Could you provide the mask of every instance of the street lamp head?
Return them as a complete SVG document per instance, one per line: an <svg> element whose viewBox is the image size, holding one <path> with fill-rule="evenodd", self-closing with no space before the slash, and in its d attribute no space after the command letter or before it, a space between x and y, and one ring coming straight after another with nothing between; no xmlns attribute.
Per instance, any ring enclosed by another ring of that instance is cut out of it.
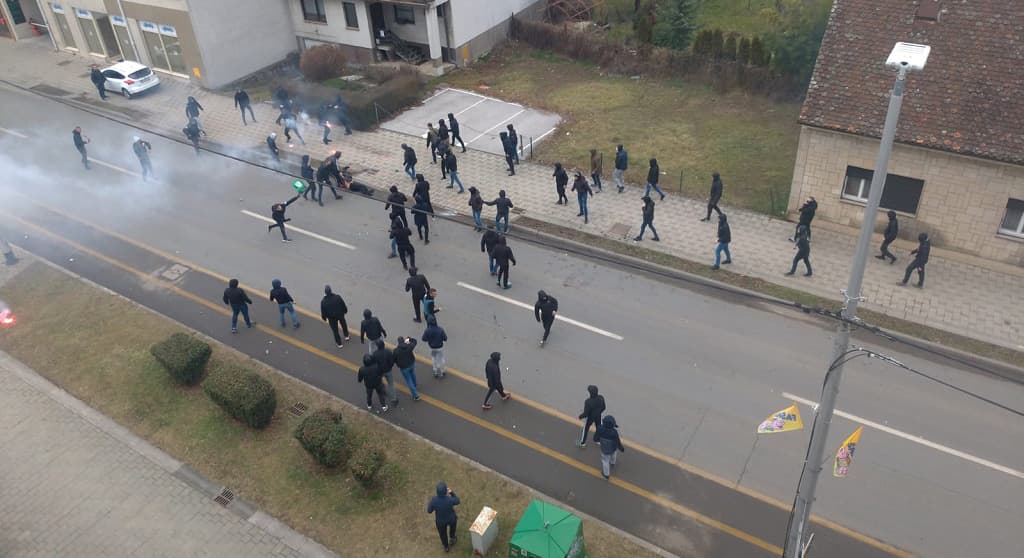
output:
<svg viewBox="0 0 1024 558"><path fill-rule="evenodd" d="M898 69L902 68L908 71L917 71L921 70L925 67L930 51L931 46L911 43L897 42L893 48L886 62L886 66L891 68Z"/></svg>

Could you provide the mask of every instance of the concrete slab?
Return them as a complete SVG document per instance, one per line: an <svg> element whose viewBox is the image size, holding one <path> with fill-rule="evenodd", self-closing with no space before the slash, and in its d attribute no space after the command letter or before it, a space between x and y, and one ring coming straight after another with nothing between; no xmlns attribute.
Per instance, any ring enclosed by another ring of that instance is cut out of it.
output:
<svg viewBox="0 0 1024 558"><path fill-rule="evenodd" d="M531 154L530 145L532 140L534 145L552 133L562 120L559 115L534 109L467 91L457 89L445 88L424 100L419 106L408 109L380 126L384 129L405 134L426 138L426 123L434 123L452 113L459 122L461 135L468 148L501 155L502 149L498 135L509 123L513 124L520 136L524 155L527 159Z"/></svg>

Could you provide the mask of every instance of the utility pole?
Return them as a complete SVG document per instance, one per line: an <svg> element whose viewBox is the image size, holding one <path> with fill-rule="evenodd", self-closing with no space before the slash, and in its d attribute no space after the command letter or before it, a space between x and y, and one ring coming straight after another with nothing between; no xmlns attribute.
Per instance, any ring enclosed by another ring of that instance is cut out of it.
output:
<svg viewBox="0 0 1024 558"><path fill-rule="evenodd" d="M903 100L907 71L923 69L930 50L927 46L897 43L886 65L897 67L898 73L892 91L871 184L847 289L843 293L845 300L834 342L832 359L824 380L822 392L813 423L809 443L788 525L783 558L802 558L810 541L807 535L811 510L820 473L823 467L826 445L841 381L845 357L849 349L851 322L855 320L858 303L862 300L861 293L863 278L879 206L887 174L887 170Z"/></svg>

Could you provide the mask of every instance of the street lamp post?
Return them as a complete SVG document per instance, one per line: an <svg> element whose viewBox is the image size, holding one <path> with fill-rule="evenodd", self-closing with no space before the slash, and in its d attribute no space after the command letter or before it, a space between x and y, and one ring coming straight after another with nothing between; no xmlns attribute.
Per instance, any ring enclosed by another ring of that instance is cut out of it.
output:
<svg viewBox="0 0 1024 558"><path fill-rule="evenodd" d="M923 69L930 51L928 46L897 42L885 65L898 69L898 73L892 90L861 229L853 261L848 287L844 292L845 301L834 342L832 360L825 377L819 404L816 410L807 451L787 529L783 558L802 558L809 542L807 535L809 519L819 476L822 469L828 434L831 425L843 370L844 358L848 353L851 324L855 318L858 304L862 299L861 294L862 282L888 166L903 100L906 76L909 71Z"/></svg>

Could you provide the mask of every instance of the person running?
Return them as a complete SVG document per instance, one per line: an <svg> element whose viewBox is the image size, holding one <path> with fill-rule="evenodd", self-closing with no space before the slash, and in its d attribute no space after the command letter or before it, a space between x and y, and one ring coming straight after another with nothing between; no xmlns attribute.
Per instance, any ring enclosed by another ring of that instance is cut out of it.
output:
<svg viewBox="0 0 1024 558"><path fill-rule="evenodd" d="M468 204L471 208L472 215L475 226L474 231L479 232L483 230L482 217L482 209L484 202L477 188L472 186L469 188L470 198Z"/></svg>
<svg viewBox="0 0 1024 558"><path fill-rule="evenodd" d="M398 337L395 348L392 353L394 358L395 364L399 368L405 383L411 394L414 401L420 401L417 387L418 385L415 373L415 358L414 349L417 343L416 339L404 337Z"/></svg>
<svg viewBox="0 0 1024 558"><path fill-rule="evenodd" d="M510 198L507 198L506 191L501 189L498 198L489 202L483 202L487 205L492 206L496 206L495 227L497 231L501 232L500 223L504 221L504 231L506 234L509 230L509 212L514 206Z"/></svg>
<svg viewBox="0 0 1024 558"><path fill-rule="evenodd" d="M340 174L337 168L337 158L333 155L326 158L321 162L316 171L317 193L317 199L320 205L323 206L322 200L324 187L329 188L336 200L342 199L343 196L339 194L331 180L332 176L335 177L340 185Z"/></svg>
<svg viewBox="0 0 1024 558"><path fill-rule="evenodd" d="M398 406L397 392L394 384L393 369L395 363L392 351L386 348L384 341L381 339L374 344L375 348L373 354L373 358L377 363L382 374L387 382L387 388L389 399L393 406Z"/></svg>
<svg viewBox="0 0 1024 558"><path fill-rule="evenodd" d="M360 343L364 344L367 338L370 342L367 348L367 353L371 355L375 348L374 346L377 341L385 339L387 334L380 320L368 309L364 309L363 315L364 319L360 323Z"/></svg>
<svg viewBox="0 0 1024 558"><path fill-rule="evenodd" d="M457 159L454 153L450 148L447 149L446 160L446 166L450 181L449 189L453 188L456 183L459 185L458 193L460 194L466 192L458 175Z"/></svg>
<svg viewBox="0 0 1024 558"><path fill-rule="evenodd" d="M900 284L902 286L906 286L913 271L917 270L919 279L915 286L919 288L923 288L925 276L925 267L928 262L930 251L930 240L927 234L922 232L918 235L919 247L910 252L915 257L906 268L905 275Z"/></svg>
<svg viewBox="0 0 1024 558"><path fill-rule="evenodd" d="M611 472L611 468L616 465L617 452L625 452L618 430L618 426L613 416L606 415L597 429L593 438L595 442L599 443L601 451L602 475L606 480L610 478Z"/></svg>
<svg viewBox="0 0 1024 558"><path fill-rule="evenodd" d="M81 127L76 126L73 130L72 134L73 136L73 143L76 149L81 154L81 161L86 170L89 170L90 168L86 146L91 141L87 136L83 136Z"/></svg>
<svg viewBox="0 0 1024 558"><path fill-rule="evenodd" d="M449 552L451 547L455 546L457 539L457 516L454 507L460 504L460 498L442 481L436 486L436 495L428 502L427 513L435 513L435 523L444 551Z"/></svg>
<svg viewBox="0 0 1024 558"><path fill-rule="evenodd" d="M650 197L645 195L642 199L644 203L642 210L642 224L639 235L633 239L636 241L643 241L643 236L647 228L650 228L653 234L652 241L659 241L660 239L653 223L655 214L655 205L653 201Z"/></svg>
<svg viewBox="0 0 1024 558"><path fill-rule="evenodd" d="M576 192L579 208L579 212L577 216L583 216L585 225L589 222L588 201L589 197L593 195L593 191L581 172L577 170L575 174L575 179L572 187L572 191Z"/></svg>
<svg viewBox="0 0 1024 558"><path fill-rule="evenodd" d="M392 221L397 218L401 220L404 226L408 227L408 223L405 206L408 202L408 198L404 194L399 191L397 185L390 185L389 194L386 200L385 211L390 210L389 216Z"/></svg>
<svg viewBox="0 0 1024 558"><path fill-rule="evenodd" d="M720 264L731 264L731 254L729 249L729 245L731 241L731 230L727 220L727 216L723 213L719 213L718 217L717 244L715 250L715 262L712 269L717 271L720 267ZM721 255L723 251L727 257L723 263L721 260Z"/></svg>
<svg viewBox="0 0 1024 558"><path fill-rule="evenodd" d="M280 150L276 142L277 133L271 132L266 139L266 143L269 151L275 163L280 163Z"/></svg>
<svg viewBox="0 0 1024 558"><path fill-rule="evenodd" d="M433 127L433 123L428 122L427 126L426 143L426 147L431 150L432 164L437 164L437 148L439 136L437 130Z"/></svg>
<svg viewBox="0 0 1024 558"><path fill-rule="evenodd" d="M247 109L254 123L257 123L252 107L250 98L247 92L243 89L238 88L234 96L234 106L241 111L241 113L243 124L247 126L246 115L246 111Z"/></svg>
<svg viewBox="0 0 1024 558"><path fill-rule="evenodd" d="M107 97L105 87L106 83L106 78L98 68L97 66L93 65L90 72L90 80L96 88L101 99L106 101Z"/></svg>
<svg viewBox="0 0 1024 558"><path fill-rule="evenodd" d="M436 319L436 314L443 310L440 306L436 304L437 290L436 288L429 288L428 292L422 299L423 314L427 319L432 318Z"/></svg>
<svg viewBox="0 0 1024 558"><path fill-rule="evenodd" d="M457 140L462 147L462 153L466 153L466 146L460 134L460 126L453 113L448 113L449 127L451 135L450 143L453 148Z"/></svg>
<svg viewBox="0 0 1024 558"><path fill-rule="evenodd" d="M628 169L628 154L622 144L618 144L617 147L615 159L615 164L614 179L617 187L618 193L622 193L624 190L624 182L623 180L625 171Z"/></svg>
<svg viewBox="0 0 1024 558"><path fill-rule="evenodd" d="M342 297L333 292L330 285L325 285L324 290L324 296L321 302L321 316L322 320L328 323L338 349L343 348L342 338L339 334L338 327L339 322L340 322L345 342L350 339L347 325L345 317L347 313L348 309Z"/></svg>
<svg viewBox="0 0 1024 558"><path fill-rule="evenodd" d="M318 116L318 120L319 124L322 128L322 143L327 146L331 141L329 138L331 129L330 118L329 114L330 110L330 106L324 103L319 107Z"/></svg>
<svg viewBox="0 0 1024 558"><path fill-rule="evenodd" d="M804 275L809 277L812 276L812 268L809 260L810 246L810 239L809 241L810 230L808 226L804 225L800 225L797 229L795 246L797 253L793 259L791 270L784 275L790 276L794 275L799 262L803 261L806 267L806 272Z"/></svg>
<svg viewBox="0 0 1024 558"><path fill-rule="evenodd" d="M485 372L488 389L481 408L485 410L489 410L493 407L488 402L495 391L501 396L502 400L507 400L511 398L511 393L506 393L504 389L501 377L500 360L501 356L499 352L492 352L489 359L485 365Z"/></svg>
<svg viewBox="0 0 1024 558"><path fill-rule="evenodd" d="M272 280L272 288L269 294L269 300L272 302L277 302L280 316L280 321L281 327L286 327L285 315L286 311L290 313L291 321L294 328L299 328L301 324L298 320L294 307L294 300L291 296L286 288L282 286L282 282L278 279Z"/></svg>
<svg viewBox="0 0 1024 558"><path fill-rule="evenodd" d="M811 231L810 227L816 212L818 204L813 196L809 196L799 209L799 218L794 237L789 240L796 242L799 231L801 226L806 227L808 240L810 240L811 235Z"/></svg>
<svg viewBox="0 0 1024 558"><path fill-rule="evenodd" d="M189 96L186 103L185 112L187 119L196 119L198 124L200 114L204 109L200 103L193 97Z"/></svg>
<svg viewBox="0 0 1024 558"><path fill-rule="evenodd" d="M306 180L307 186L302 192L302 198L308 200L309 198L309 194L312 193L312 201L318 201L316 183L315 172L310 163L310 155L307 154L302 156L300 167L300 171L302 178Z"/></svg>
<svg viewBox="0 0 1024 558"><path fill-rule="evenodd" d="M875 257L878 259L884 260L889 257L891 266L897 259L888 249L888 246L898 237L899 226L896 212L892 210L887 211L888 223L883 234L883 241L880 247L881 254Z"/></svg>
<svg viewBox="0 0 1024 558"><path fill-rule="evenodd" d="M147 141L143 140L138 136L134 136L132 147L134 153L138 159L141 167L143 180L146 181L149 176L153 173L152 166L149 156L149 153L152 149L152 145Z"/></svg>
<svg viewBox="0 0 1024 558"><path fill-rule="evenodd" d="M224 292L222 298L224 303L230 306L232 311L231 324L231 333L237 333L237 320L240 313L243 317L247 328L251 328L254 325L249 316L248 305L253 303L243 289L239 287L239 280L232 278Z"/></svg>
<svg viewBox="0 0 1024 558"><path fill-rule="evenodd" d="M368 412L373 410L372 397L376 391L381 409L381 412L387 412L389 408L386 403L385 389L383 383L383 375L377 362L371 354L367 354L363 356L363 365L359 368L357 376L357 381L363 384L366 391L366 399Z"/></svg>
<svg viewBox="0 0 1024 558"><path fill-rule="evenodd" d="M268 234L274 227L279 228L282 236L282 242L291 242L286 233L285 223L290 221L291 219L285 217L286 208L301 196L297 194L285 202L272 205L272 213L271 217L275 223L267 227Z"/></svg>
<svg viewBox="0 0 1024 558"><path fill-rule="evenodd" d="M339 93L335 98L335 99L330 108L333 108L337 120L345 129L345 135L352 135L352 132L350 120L348 116L348 105Z"/></svg>
<svg viewBox="0 0 1024 558"><path fill-rule="evenodd" d="M512 124L508 124L507 127L509 142L514 160L515 164L520 164L519 149L519 135Z"/></svg>
<svg viewBox="0 0 1024 558"><path fill-rule="evenodd" d="M289 110L284 114L284 133L287 141L291 144L291 138L290 133L294 132L303 146L305 142L298 128L297 120L295 114Z"/></svg>
<svg viewBox="0 0 1024 558"><path fill-rule="evenodd" d="M191 116L185 128L182 129L183 133L189 140L193 146L196 157L200 154L199 142L201 137L206 132L201 129L197 118Z"/></svg>
<svg viewBox="0 0 1024 558"><path fill-rule="evenodd" d="M508 165L508 176L515 176L515 170L514 166L515 160L515 148L514 148L507 132L503 131L499 135L505 157L506 164Z"/></svg>
<svg viewBox="0 0 1024 558"><path fill-rule="evenodd" d="M589 396L584 405L583 411L578 418L585 421L583 427L580 439L577 442L577 446L582 448L586 447L587 438L591 425L595 425L595 430L602 422L602 415L606 408L604 397L599 395L597 386L593 385L589 385L587 389Z"/></svg>
<svg viewBox="0 0 1024 558"><path fill-rule="evenodd" d="M601 181L601 177L603 169L603 157L597 153L597 149L593 148L590 151L590 174L594 185L599 193L603 191Z"/></svg>
<svg viewBox="0 0 1024 558"><path fill-rule="evenodd" d="M437 325L436 317L428 316L426 319L427 325L421 338L425 342L427 343L431 353L433 376L436 378L443 378L446 374L446 361L444 353L444 345L447 341L448 337L444 329Z"/></svg>
<svg viewBox="0 0 1024 558"><path fill-rule="evenodd" d="M415 224L419 238L424 241L424 244L429 244L429 217L431 209L428 203L422 197L418 197L415 204L412 209Z"/></svg>
<svg viewBox="0 0 1024 558"><path fill-rule="evenodd" d="M390 232L390 238L394 239L396 244L398 256L402 264L404 269L408 270L410 265L415 267L415 249L411 242L410 238L412 233L410 229L402 224L401 220L395 219L392 223L392 228Z"/></svg>
<svg viewBox="0 0 1024 558"><path fill-rule="evenodd" d="M707 216L700 221L706 222L710 220L712 210L716 211L720 217L722 214L718 204L722 196L724 187L718 172L713 172L712 177L712 181L707 206Z"/></svg>
<svg viewBox="0 0 1024 558"><path fill-rule="evenodd" d="M535 304L534 311L537 322L541 322L543 326L543 336L540 342L541 348L545 345L550 333L550 330L558 310L558 301L541 289L538 293L538 299Z"/></svg>
<svg viewBox="0 0 1024 558"><path fill-rule="evenodd" d="M513 266L517 265L512 249L507 245L506 236L500 236L495 247L492 251L492 255L497 265L497 285L507 290L511 286L509 282L509 262Z"/></svg>
<svg viewBox="0 0 1024 558"><path fill-rule="evenodd" d="M486 252L488 257L490 276L497 276L497 263L493 255L493 249L497 246L500 235L492 228L488 227L487 229L481 237L481 252Z"/></svg>
<svg viewBox="0 0 1024 558"><path fill-rule="evenodd" d="M411 293L412 301L414 309L414 322L421 323L421 309L424 298L431 288L429 282L425 276L419 273L417 267L413 266L408 269L409 275L406 281L405 287L405 291Z"/></svg>
<svg viewBox="0 0 1024 558"><path fill-rule="evenodd" d="M443 180L447 178L448 164L448 160L447 156L450 151L449 146L446 139L439 138L437 146L437 152L440 162L441 178Z"/></svg>
<svg viewBox="0 0 1024 558"><path fill-rule="evenodd" d="M416 171L415 167L418 161L416 155L415 150L411 147L403 143L401 146L403 150L403 164L405 173L409 176L412 181L416 182Z"/></svg>
<svg viewBox="0 0 1024 558"><path fill-rule="evenodd" d="M651 158L649 162L649 169L644 196L649 196L651 189L655 190L660 196L660 200L664 200L665 195L659 187L658 184L660 177L660 170L656 158Z"/></svg>
<svg viewBox="0 0 1024 558"><path fill-rule="evenodd" d="M566 189L569 179L567 172L565 171L561 162L556 162L554 168L553 176L555 180L556 190L558 197L556 204L563 205L567 204Z"/></svg>
<svg viewBox="0 0 1024 558"><path fill-rule="evenodd" d="M416 177L417 181L414 187L413 196L414 200L419 201L421 198L429 208L429 212L432 217L434 212L430 196L430 185L429 183L422 174L417 174Z"/></svg>

